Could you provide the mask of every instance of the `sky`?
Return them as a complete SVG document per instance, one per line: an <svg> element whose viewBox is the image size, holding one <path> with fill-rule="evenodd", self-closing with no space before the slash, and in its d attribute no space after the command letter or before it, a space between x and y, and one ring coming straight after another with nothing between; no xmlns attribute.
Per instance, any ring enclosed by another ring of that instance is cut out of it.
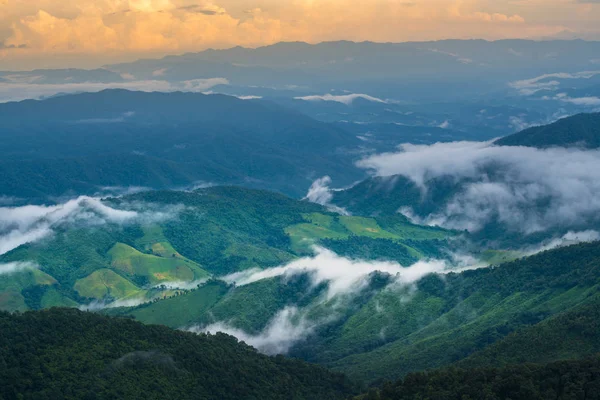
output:
<svg viewBox="0 0 600 400"><path fill-rule="evenodd" d="M392 42L432 40L451 38L480 38L490 40L516 38L580 37L589 40L600 39L600 0L293 0L35 0L0 0L0 70L57 67L95 67L109 63L199 51L209 48L227 48L235 46L256 47L283 41L303 41L311 43L333 40Z"/></svg>

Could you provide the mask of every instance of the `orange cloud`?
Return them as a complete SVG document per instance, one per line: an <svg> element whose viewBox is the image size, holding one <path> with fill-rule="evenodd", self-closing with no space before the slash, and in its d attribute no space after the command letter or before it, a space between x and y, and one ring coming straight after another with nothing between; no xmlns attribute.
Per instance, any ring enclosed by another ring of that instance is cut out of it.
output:
<svg viewBox="0 0 600 400"><path fill-rule="evenodd" d="M499 0L497 4L504 3L503 9L493 10L485 0L369 0L358 2L342 0L71 0L67 2L56 0L0 0L0 33L9 32L4 38L0 36L0 59L49 54L82 54L175 53L185 51L197 51L210 47L228 47L236 45L255 46L294 40L314 42L339 39L385 41L428 40L452 37L456 38L479 37L490 39L550 35L566 28L561 25L533 22L519 12L519 7L527 11L526 5L512 6L507 1ZM544 0L548 2L556 1L566 7L564 0ZM520 0L525 5L531 0Z"/></svg>

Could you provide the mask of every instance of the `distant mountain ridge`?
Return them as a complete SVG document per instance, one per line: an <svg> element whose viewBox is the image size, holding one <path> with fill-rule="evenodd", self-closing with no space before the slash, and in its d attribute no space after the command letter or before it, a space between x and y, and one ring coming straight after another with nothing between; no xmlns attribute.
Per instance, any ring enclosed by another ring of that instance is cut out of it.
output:
<svg viewBox="0 0 600 400"><path fill-rule="evenodd" d="M3 122L0 149L4 157L0 165L0 171L4 184L0 190L0 195L28 198L41 198L74 193L91 193L104 186L142 186L160 188L191 185L198 181L217 183L234 183L273 188L294 195L304 194L315 176L330 174L349 182L364 174L352 165L354 156L350 150L359 146L361 141L338 127L316 121L302 114L265 101L241 100L231 96L194 93L151 93L120 90L106 90L102 92L60 96L41 101L32 100L0 104L0 117ZM46 176L55 177L50 185L39 178L34 168L38 161Z"/></svg>
<svg viewBox="0 0 600 400"><path fill-rule="evenodd" d="M495 164L485 164L487 160L483 157L475 161L487 166L472 177L467 174L457 176L440 174L427 178L425 190L411 178L405 175L375 176L366 179L346 189L331 191L332 203L356 215L393 215L399 213L407 213L417 220L426 220L430 216L443 215L449 204L457 198L466 194L473 184L482 183L491 183L501 185L511 182L511 176L505 177L503 167ZM539 149L560 148L575 148L581 150L594 150L600 148L600 113L583 113L562 119L548 125L529 128L497 140L487 149L493 152L495 146L521 146ZM510 246L523 246L527 241L533 243L543 237L544 232L522 235L504 229L501 223L491 218L483 229L471 236L486 241L499 240ZM597 229L599 222L592 216L583 223L579 221L568 227L564 226L557 231L547 231L548 238L555 234L565 235L569 229L578 230ZM542 213L547 204L541 201L534 205L525 206ZM511 151L508 147L504 149L507 153ZM502 159L498 157L500 164Z"/></svg>
<svg viewBox="0 0 600 400"><path fill-rule="evenodd" d="M541 148L556 147L578 147L592 149L600 148L600 112L598 113L584 113L561 119L551 124L537 127L533 127L497 140L494 144L506 146L524 146Z"/></svg>

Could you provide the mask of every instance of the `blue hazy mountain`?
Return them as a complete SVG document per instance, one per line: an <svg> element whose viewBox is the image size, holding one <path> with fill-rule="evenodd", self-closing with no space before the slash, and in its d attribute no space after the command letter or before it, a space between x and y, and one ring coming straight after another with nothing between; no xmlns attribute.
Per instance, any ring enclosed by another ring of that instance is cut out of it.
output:
<svg viewBox="0 0 600 400"><path fill-rule="evenodd" d="M190 185L197 181L217 183L239 183L276 189L295 195L304 194L313 179L327 173L350 183L363 173L352 165L353 155L348 150L363 143L353 135L337 127L316 121L304 115L268 102L241 100L230 96L193 93L148 93L119 90L107 90L103 92L60 96L41 101L28 101L0 104L0 117L3 121L0 170L2 181L1 195L29 198L61 195L69 192L90 193L104 186L132 186L167 187Z"/></svg>
<svg viewBox="0 0 600 400"><path fill-rule="evenodd" d="M541 148L556 147L580 147L594 149L600 147L600 113L590 113L588 114L580 114L559 120L554 123L545 126L533 127L501 139L495 142L497 145L512 146L524 146Z"/></svg>
<svg viewBox="0 0 600 400"><path fill-rule="evenodd" d="M299 42L278 44L252 49L237 47L225 50L210 50L153 60L142 60L131 63L107 66L111 70L132 75L139 79L153 79L160 70L162 79L175 80L220 77L227 78L233 85L284 86L307 86L313 89L344 89L360 93L366 90L378 96L415 98L466 97L475 93L505 89L507 80L522 79L547 73L585 71L590 69L591 54L598 54L600 43L581 41L549 41L505 40L492 42L480 40L445 40L432 42L383 43L366 42L358 43L343 41L322 43L315 45Z"/></svg>

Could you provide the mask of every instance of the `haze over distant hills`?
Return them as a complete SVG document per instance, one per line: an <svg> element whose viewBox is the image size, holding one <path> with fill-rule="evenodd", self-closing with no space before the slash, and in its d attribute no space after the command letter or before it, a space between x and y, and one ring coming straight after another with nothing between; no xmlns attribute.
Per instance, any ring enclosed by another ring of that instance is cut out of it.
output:
<svg viewBox="0 0 600 400"><path fill-rule="evenodd" d="M445 40L433 42L383 43L326 42L315 45L304 43L281 43L256 49L238 47L227 50L210 50L178 56L169 56L159 60L142 60L132 63L107 66L109 70L133 75L138 79L152 79L159 76L169 80L187 80L202 77L225 77L234 85L304 85L311 87L343 83L349 85L346 89L353 90L380 82L376 95L382 95L386 90L391 98L402 94L396 90L403 86L410 87L407 81L425 79L441 85L452 84L458 89L463 81L485 81L488 90L506 79L512 79L528 74L535 76L551 72L573 72L593 69L591 54L597 53L600 47L598 42L572 41L551 41L539 42L523 40L508 40L491 42L480 40ZM472 88L465 88L467 93L453 93L464 97ZM428 95L439 96L443 93L433 92ZM385 82L389 88L382 88Z"/></svg>
<svg viewBox="0 0 600 400"><path fill-rule="evenodd" d="M42 101L27 101L0 105L0 117L3 121L1 152L5 156L0 165L0 174L4 183L0 190L2 195L20 198L44 198L72 193L87 194L99 192L103 187L128 186L163 188L190 186L200 183L237 183L270 188L297 195L303 194L312 181L323 174L329 174L349 183L361 176L361 172L352 166L352 152L361 145L361 141L340 128L316 121L304 115L268 102L245 101L229 96L194 93L150 93L109 90L98 93L61 96ZM7 140L18 134L23 140Z"/></svg>
<svg viewBox="0 0 600 400"><path fill-rule="evenodd" d="M598 113L574 115L546 126L534 127L493 142L471 142L441 143L430 145L403 145L397 153L387 153L369 156L358 163L376 175L347 189L331 191L331 203L359 215L392 215L400 212L420 222L456 229L467 230L486 241L509 240L505 244L521 246L530 241L536 242L545 236L565 235L573 231L585 231L598 227L597 213L600 209L595 200L600 193L598 184L600 161L597 150L600 135Z"/></svg>
<svg viewBox="0 0 600 400"><path fill-rule="evenodd" d="M593 149L600 147L600 113L592 113L590 114L581 114L562 119L550 125L530 128L515 134L506 137L496 141L496 145L513 146L527 146L540 148L559 147L579 147Z"/></svg>
<svg viewBox="0 0 600 400"><path fill-rule="evenodd" d="M222 78L212 85L231 94L267 96L278 93L315 94L347 90L353 93L366 93L379 98L407 101L436 101L460 98L464 100L483 95L488 98L507 91L508 82L530 79L546 74L561 73L575 74L584 71L597 71L595 54L600 51L600 42L588 42L580 40L558 41L503 40L490 42L482 40L445 40L430 42L380 43L343 41L312 44L297 42L276 44L255 49L237 47L225 50L213 50L107 66L99 70L69 70L18 72L0 72L0 77L10 83L53 84L99 83L142 84L151 85L151 81L165 81L181 88L192 88L208 79Z"/></svg>
<svg viewBox="0 0 600 400"><path fill-rule="evenodd" d="M541 400L597 391L600 344L600 150L600 42L447 40L415 43L282 43L256 49L213 50L85 70L71 69L0 73L0 338L0 382L0 398L174 398L331 399L359 395L358 399L470 398Z"/></svg>

